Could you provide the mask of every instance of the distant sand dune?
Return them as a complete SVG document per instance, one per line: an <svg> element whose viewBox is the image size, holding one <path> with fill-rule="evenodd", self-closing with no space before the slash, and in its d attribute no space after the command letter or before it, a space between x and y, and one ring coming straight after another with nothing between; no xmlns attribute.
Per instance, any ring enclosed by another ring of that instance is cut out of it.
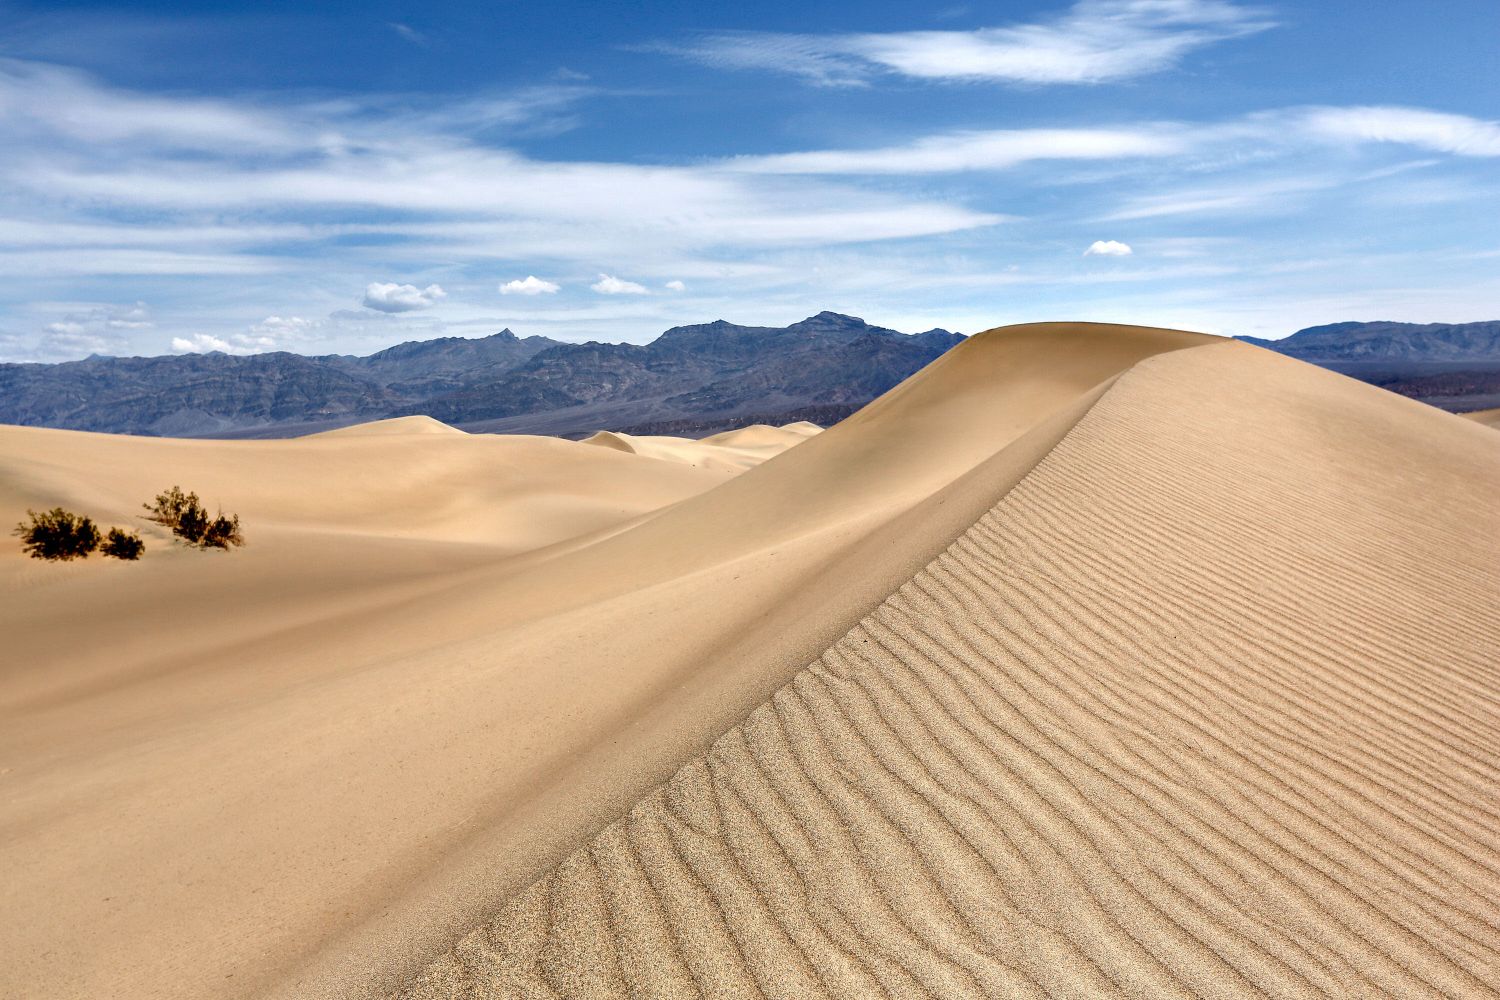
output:
<svg viewBox="0 0 1500 1000"><path fill-rule="evenodd" d="M696 440L663 436L641 436L617 432L601 431L583 440L583 444L699 467L737 473L755 466L820 431L818 425L803 421L779 427L753 425Z"/></svg>
<svg viewBox="0 0 1500 1000"><path fill-rule="evenodd" d="M414 434L461 435L465 432L428 416L419 415L378 420L317 433L306 437L336 437L340 438Z"/></svg>
<svg viewBox="0 0 1500 1000"><path fill-rule="evenodd" d="M1463 417L1489 427L1500 427L1500 408L1494 408L1459 414Z"/></svg>
<svg viewBox="0 0 1500 1000"><path fill-rule="evenodd" d="M242 513L251 545L227 556L186 552L155 535L143 563L52 566L0 555L0 625L11 659L0 673L0 858L21 908L0 919L0 994L8 996L450 996L1489 995L1500 941L1496 781L1500 440L1484 428L1255 348L1182 332L1090 324L1036 324L981 333L835 428L750 428L694 442L621 436L593 443L455 434L419 417L285 442L166 441L0 427L0 503L7 509L60 503L120 522L172 481Z"/></svg>

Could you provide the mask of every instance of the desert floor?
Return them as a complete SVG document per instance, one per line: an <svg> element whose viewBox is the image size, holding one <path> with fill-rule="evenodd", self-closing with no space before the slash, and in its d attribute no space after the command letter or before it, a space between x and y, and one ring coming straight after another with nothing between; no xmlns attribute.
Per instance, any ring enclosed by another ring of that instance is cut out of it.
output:
<svg viewBox="0 0 1500 1000"><path fill-rule="evenodd" d="M145 559L47 564L0 550L0 851L8 902L0 921L0 995L20 997L1493 996L1500 968L1500 433L1261 349L1191 333L1093 324L1036 324L980 333L837 427L750 428L697 442L602 433L584 442L465 434L417 417L287 441L193 442L0 427L0 512L59 506L144 531ZM140 519L140 503L175 482L241 515L249 545L229 554L189 551Z"/></svg>

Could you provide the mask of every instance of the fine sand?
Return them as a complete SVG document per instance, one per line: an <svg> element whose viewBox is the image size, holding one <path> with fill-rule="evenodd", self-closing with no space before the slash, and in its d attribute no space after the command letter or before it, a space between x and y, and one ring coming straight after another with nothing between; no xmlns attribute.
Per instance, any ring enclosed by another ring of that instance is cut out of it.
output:
<svg viewBox="0 0 1500 1000"><path fill-rule="evenodd" d="M287 442L179 442L0 428L0 500L9 508L63 504L120 524L155 490L176 481L242 514L251 545L227 556L154 546L140 565L0 560L8 657L0 682L0 850L13 902L0 926L0 995L67 996L1488 996L1500 975L1500 612L1500 440L1487 429L1275 354L1194 334L1088 324L1041 324L981 333L844 423L816 435L756 428L695 443L615 435L585 443L459 435L427 420L390 422Z"/></svg>

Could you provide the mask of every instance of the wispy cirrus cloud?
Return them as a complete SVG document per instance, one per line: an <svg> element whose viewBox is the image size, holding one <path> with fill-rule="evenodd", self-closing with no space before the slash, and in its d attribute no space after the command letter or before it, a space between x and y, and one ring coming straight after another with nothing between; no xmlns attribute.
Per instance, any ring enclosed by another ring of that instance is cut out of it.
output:
<svg viewBox="0 0 1500 1000"><path fill-rule="evenodd" d="M1478 119L1469 116L1401 106L1312 107L1303 112L1301 126L1313 135L1335 141L1396 143L1439 152L1463 156L1500 157L1500 121Z"/></svg>
<svg viewBox="0 0 1500 1000"><path fill-rule="evenodd" d="M1024 84L1102 84L1168 70L1194 49L1266 30L1275 24L1263 11L1224 0L1083 0L1059 16L1041 21L963 31L954 30L812 35L744 32L708 34L685 43L663 43L659 48L717 68L760 70L794 74L816 84L836 86L864 85L885 73L926 80L977 81Z"/></svg>
<svg viewBox="0 0 1500 1000"><path fill-rule="evenodd" d="M144 96L102 84L79 72L11 61L0 62L0 140L12 153L0 163L0 181L26 201L27 212L0 222L0 246L14 232L35 261L54 248L92 246L96 249L55 261L75 271L96 258L120 274L128 257L171 274L231 267L185 245L285 246L347 237L409 234L414 247L430 241L431 234L483 229L498 246L510 235L522 245L538 243L538 233L585 224L599 242L639 247L642 237L676 251L725 244L898 239L990 225L999 217L951 204L811 182L764 181L705 167L539 161L487 140L496 125L524 125L538 115L558 113L584 89L573 83L423 109L392 99L284 105ZM573 233L564 242L581 258L597 254ZM127 215L151 224L116 225L112 219Z"/></svg>
<svg viewBox="0 0 1500 1000"><path fill-rule="evenodd" d="M1464 156L1500 156L1500 122L1412 107L1300 107L1261 112L1233 119L1205 122L1165 121L1124 123L1107 127L964 130L924 136L900 145L858 149L829 149L732 158L721 162L723 169L745 173L827 175L913 175L1004 170L1039 161L1113 161L1182 158L1222 148L1242 164L1245 153L1274 155L1294 148L1306 151L1320 145L1352 147L1384 143Z"/></svg>
<svg viewBox="0 0 1500 1000"><path fill-rule="evenodd" d="M823 150L738 158L726 162L728 168L754 173L817 174L925 174L1004 169L1036 160L1105 160L1176 155L1186 151L1192 138L1180 127L1147 124L1129 128L994 130L988 131L964 131L924 137L903 145L860 150Z"/></svg>
<svg viewBox="0 0 1500 1000"><path fill-rule="evenodd" d="M403 22L386 22L388 27L400 37L413 44L424 48L430 45L430 40L426 34Z"/></svg>

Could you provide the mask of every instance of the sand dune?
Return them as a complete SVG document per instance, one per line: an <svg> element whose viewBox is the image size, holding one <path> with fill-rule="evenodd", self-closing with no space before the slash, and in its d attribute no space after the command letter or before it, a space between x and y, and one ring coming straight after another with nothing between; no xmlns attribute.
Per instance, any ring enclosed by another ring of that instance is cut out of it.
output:
<svg viewBox="0 0 1500 1000"><path fill-rule="evenodd" d="M642 436L616 432L602 431L584 439L583 444L726 472L737 473L759 464L821 430L818 425L803 421L779 427L755 425L695 440L666 436Z"/></svg>
<svg viewBox="0 0 1500 1000"><path fill-rule="evenodd" d="M242 512L252 546L223 558L161 548L140 565L45 566L7 557L2 627L19 657L0 677L5 800L0 852L27 913L0 926L0 991L12 996L623 995L1486 995L1500 943L1495 738L1500 452L1488 430L1266 352L1193 334L1087 324L1040 324L980 334L834 429L754 428L688 445L621 436L593 444L446 434L420 422L278 442L168 442L17 429L0 430L1 498L9 507L60 503L121 519L166 476ZM693 447L765 453L790 432L802 442L750 468L681 460ZM214 628L185 628L181 608L211 608Z"/></svg>
<svg viewBox="0 0 1500 1000"><path fill-rule="evenodd" d="M1173 354L1140 364L1099 400L1045 459L949 548L746 719L465 940L407 996L1492 996L1500 968L1500 756L1494 594L1500 570L1500 446L1446 416L1265 353L1224 345ZM1360 429L1386 431L1373 446Z"/></svg>
<svg viewBox="0 0 1500 1000"><path fill-rule="evenodd" d="M462 430L443 423L431 417L418 415L377 420L317 433L306 437L333 437L337 438L404 435L411 434L459 435L467 433Z"/></svg>

